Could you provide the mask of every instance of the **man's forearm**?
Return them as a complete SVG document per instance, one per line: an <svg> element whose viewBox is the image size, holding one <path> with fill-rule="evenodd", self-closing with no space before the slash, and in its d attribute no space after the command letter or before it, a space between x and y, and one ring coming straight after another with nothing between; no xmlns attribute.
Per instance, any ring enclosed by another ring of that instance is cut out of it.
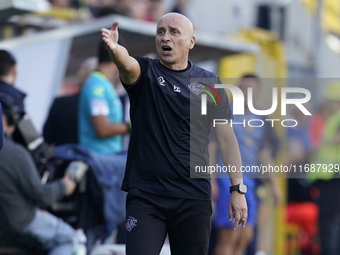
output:
<svg viewBox="0 0 340 255"><path fill-rule="evenodd" d="M242 162L240 153L237 140L233 132L227 135L223 134L219 140L219 144L220 150L225 167L226 165L230 171L228 171L228 172L232 185L236 185L240 183L243 183L242 174L241 170Z"/></svg>
<svg viewBox="0 0 340 255"><path fill-rule="evenodd" d="M117 49L114 51L109 50L110 57L112 61L116 64L119 71L119 74L121 79L124 84L129 85L133 84L138 78L140 74L140 68L138 63L137 60L130 56L127 50L127 49L120 45L118 45Z"/></svg>
<svg viewBox="0 0 340 255"><path fill-rule="evenodd" d="M102 138L113 137L111 136L126 134L129 130L129 125L125 123L113 123L109 122L108 117L108 116L101 115L99 116L93 116L91 119L93 126L94 129L98 137Z"/></svg>
<svg viewBox="0 0 340 255"><path fill-rule="evenodd" d="M114 52L108 49L111 60L117 65L117 68L121 71L128 72L131 67L129 64L130 56L126 48L120 45L119 44L117 48Z"/></svg>
<svg viewBox="0 0 340 255"><path fill-rule="evenodd" d="M100 138L105 138L112 137L118 135L122 135L127 133L129 129L128 124L124 123L108 123L105 128L98 130L96 130L97 134Z"/></svg>

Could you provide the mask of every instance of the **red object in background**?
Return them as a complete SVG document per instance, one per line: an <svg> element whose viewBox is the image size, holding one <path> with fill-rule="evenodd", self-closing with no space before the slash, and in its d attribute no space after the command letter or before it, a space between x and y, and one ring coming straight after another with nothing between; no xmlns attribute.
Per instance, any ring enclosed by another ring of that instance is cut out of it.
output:
<svg viewBox="0 0 340 255"><path fill-rule="evenodd" d="M304 231L305 232L309 235L313 236L317 234L317 226L319 210L318 206L314 203L310 202L306 202L302 203L292 203L287 206L286 217L287 222L289 223L293 223L302 227Z"/></svg>
<svg viewBox="0 0 340 255"><path fill-rule="evenodd" d="M324 129L325 121L324 117L319 113L314 113L313 116L309 125L310 126L309 133L312 144L313 147L316 148L319 146L322 140L322 134Z"/></svg>
<svg viewBox="0 0 340 255"><path fill-rule="evenodd" d="M306 202L302 203L292 203L286 206L286 222L298 226L303 230L300 237L300 246L302 254L316 255L320 255L321 249L317 237L318 230L317 226L318 222L319 208L315 203L311 202Z"/></svg>

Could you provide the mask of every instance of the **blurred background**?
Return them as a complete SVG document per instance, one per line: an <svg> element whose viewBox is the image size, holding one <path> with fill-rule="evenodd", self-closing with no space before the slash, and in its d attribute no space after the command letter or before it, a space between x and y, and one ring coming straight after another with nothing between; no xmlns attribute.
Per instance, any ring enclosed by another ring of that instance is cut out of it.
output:
<svg viewBox="0 0 340 255"><path fill-rule="evenodd" d="M142 56L155 56L155 44L154 40L156 23L163 14L174 11L185 15L193 22L197 44L190 54L190 61L216 73L222 78L233 78L236 86L241 75L252 73L261 78L263 97L267 99L272 87L300 87L308 89L312 95L307 107L313 116L305 116L295 107L291 107L287 115L298 121L298 125L290 129L278 125L274 127L278 140L278 151L274 159L277 164L296 164L327 163L340 164L340 153L328 161L320 155L326 146L333 146L331 150L340 152L340 141L336 142L337 132L332 136L327 133L327 126L331 125L339 132L340 120L330 125L327 121L339 110L340 90L339 72L340 68L340 0L213 0L207 1L199 0L0 0L0 48L10 51L17 61L17 79L14 86L26 93L25 105L35 127L41 134L51 105L55 97L75 94L79 92L83 77L80 70L84 61L97 56L98 43L101 38L100 28L110 28L114 21L119 21L120 43L128 49L131 55ZM274 254L278 255L293 254L339 254L322 252L319 227L322 204L333 203L340 203L337 196L324 198L320 203L320 195L325 182L317 181L323 177L307 176L297 178L278 178L278 184L283 196L282 202L278 206L274 206L269 195L271 190L265 183L257 188L257 196L261 203L254 242L256 254ZM337 228L340 217L340 211L335 207L333 226ZM340 235L335 231L333 238L340 241ZM340 174L336 173L328 179L338 179ZM328 144L334 140L334 144Z"/></svg>

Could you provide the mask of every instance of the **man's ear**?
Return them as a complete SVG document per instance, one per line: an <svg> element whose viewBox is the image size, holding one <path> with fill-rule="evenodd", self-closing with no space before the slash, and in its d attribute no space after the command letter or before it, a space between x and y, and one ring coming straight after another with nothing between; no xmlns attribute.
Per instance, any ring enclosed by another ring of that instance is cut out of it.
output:
<svg viewBox="0 0 340 255"><path fill-rule="evenodd" d="M13 66L9 74L10 74L11 78L11 85L14 84L17 77L17 67L15 66Z"/></svg>
<svg viewBox="0 0 340 255"><path fill-rule="evenodd" d="M195 36L191 36L189 46L190 51L192 48L193 50L193 48L195 44L195 40L196 42Z"/></svg>

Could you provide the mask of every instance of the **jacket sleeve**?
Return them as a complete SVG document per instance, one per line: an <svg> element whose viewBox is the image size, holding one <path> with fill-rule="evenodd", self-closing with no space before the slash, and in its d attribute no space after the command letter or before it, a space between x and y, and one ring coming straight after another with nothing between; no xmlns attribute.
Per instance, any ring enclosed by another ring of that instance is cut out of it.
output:
<svg viewBox="0 0 340 255"><path fill-rule="evenodd" d="M2 117L2 113L1 102L0 105L0 151L3 147L4 143L4 135L3 124Z"/></svg>
<svg viewBox="0 0 340 255"><path fill-rule="evenodd" d="M18 170L17 175L18 185L21 189L23 194L30 200L39 206L42 205L50 205L59 200L63 197L65 189L64 183L60 180L59 180L45 184L45 185L41 184L41 180L37 169L29 153L23 148L18 146L18 153L16 158L18 165Z"/></svg>

